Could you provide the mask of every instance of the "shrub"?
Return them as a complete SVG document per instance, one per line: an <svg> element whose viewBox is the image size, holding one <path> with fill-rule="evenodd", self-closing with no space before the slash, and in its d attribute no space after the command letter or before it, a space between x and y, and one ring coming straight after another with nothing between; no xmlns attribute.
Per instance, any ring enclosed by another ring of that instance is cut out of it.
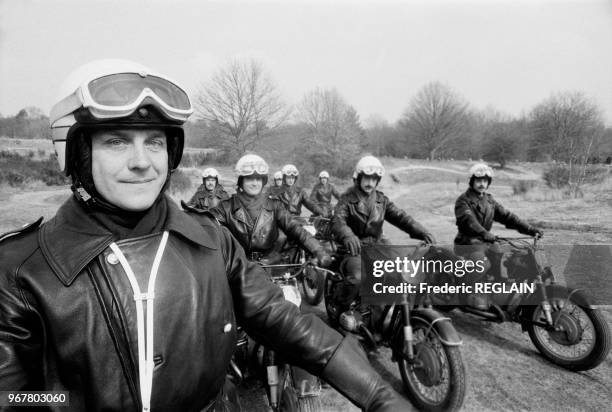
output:
<svg viewBox="0 0 612 412"><path fill-rule="evenodd" d="M536 185L536 182L532 180L520 180L518 181L517 181L512 184L513 194L515 195L519 195L527 193L530 190Z"/></svg>
<svg viewBox="0 0 612 412"><path fill-rule="evenodd" d="M12 187L22 187L26 181L26 177L20 173L9 170L7 171L2 171L0 175L0 182L5 183Z"/></svg>
<svg viewBox="0 0 612 412"><path fill-rule="evenodd" d="M557 163L549 166L543 173L543 178L547 185L552 188L562 188L569 185L570 175L570 168L568 164ZM587 165L585 170L584 183L589 183L594 184L603 182L606 177L610 175L610 170L607 166L601 165ZM574 173L578 175L579 171L577 168Z"/></svg>
<svg viewBox="0 0 612 412"><path fill-rule="evenodd" d="M171 193L188 192L191 190L192 184L190 177L181 169L177 169L172 173L171 178L170 187L169 189Z"/></svg>
<svg viewBox="0 0 612 412"><path fill-rule="evenodd" d="M553 164L546 169L543 174L543 178L547 186L553 188L561 188L567 186L569 183L569 166L562 164Z"/></svg>
<svg viewBox="0 0 612 412"><path fill-rule="evenodd" d="M6 183L13 187L24 187L29 183L35 181L41 181L48 185L65 185L71 181L58 170L54 154L45 159L39 160L32 157L28 154L23 157L16 153L7 151L0 151L0 183Z"/></svg>

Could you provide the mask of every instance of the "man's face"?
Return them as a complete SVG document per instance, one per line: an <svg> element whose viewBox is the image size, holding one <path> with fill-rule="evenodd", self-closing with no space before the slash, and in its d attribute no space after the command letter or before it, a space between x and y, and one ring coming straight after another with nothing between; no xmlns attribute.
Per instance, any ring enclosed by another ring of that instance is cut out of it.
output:
<svg viewBox="0 0 612 412"><path fill-rule="evenodd" d="M212 191L215 189L216 185L216 178L212 177L207 177L204 181L205 186L206 190L211 191Z"/></svg>
<svg viewBox="0 0 612 412"><path fill-rule="evenodd" d="M245 193L249 196L256 196L260 194L262 190L263 185L263 181L261 177L245 176L242 182L243 182L242 187Z"/></svg>
<svg viewBox="0 0 612 412"><path fill-rule="evenodd" d="M322 177L324 178L320 178L320 182L324 185L326 185L328 181L328 178Z"/></svg>
<svg viewBox="0 0 612 412"><path fill-rule="evenodd" d="M275 186L279 187L282 186L282 178L277 178L279 179L274 179Z"/></svg>
<svg viewBox="0 0 612 412"><path fill-rule="evenodd" d="M373 191L374 191L378 183L378 178L373 175L363 175L360 182L360 186L361 190L368 194L369 194Z"/></svg>
<svg viewBox="0 0 612 412"><path fill-rule="evenodd" d="M488 180L485 176L480 178L475 178L473 182L473 189L480 194L484 194L486 191L489 185Z"/></svg>
<svg viewBox="0 0 612 412"><path fill-rule="evenodd" d="M165 131L158 129L116 129L95 132L92 136L92 174L95 187L99 194L110 203L122 209L129 211L143 211L151 207L165 183L168 171L168 160L167 141Z"/></svg>
<svg viewBox="0 0 612 412"><path fill-rule="evenodd" d="M297 177L288 175L286 176L285 177L285 182L287 186L293 186L296 180L296 178Z"/></svg>

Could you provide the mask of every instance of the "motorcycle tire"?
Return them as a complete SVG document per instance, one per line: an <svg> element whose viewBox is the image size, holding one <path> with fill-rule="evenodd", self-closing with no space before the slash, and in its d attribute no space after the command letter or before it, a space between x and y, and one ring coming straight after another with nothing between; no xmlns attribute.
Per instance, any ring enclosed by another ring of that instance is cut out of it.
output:
<svg viewBox="0 0 612 412"><path fill-rule="evenodd" d="M395 340L394 345L398 366L403 383L404 390L411 401L420 411L458 411L462 406L465 395L466 379L465 370L459 347L455 346L447 346L442 343L437 335L426 322L416 321L413 324L413 335L415 339L415 357L424 365L430 365L428 369L414 367L402 356L404 343L402 339Z"/></svg>
<svg viewBox="0 0 612 412"><path fill-rule="evenodd" d="M307 303L313 306L317 306L322 301L324 292L325 282L325 274L311 267L305 269L301 279L302 287L304 294L304 298Z"/></svg>
<svg viewBox="0 0 612 412"><path fill-rule="evenodd" d="M323 410L321 400L319 396L307 396L299 397L296 390L293 386L293 382L290 371L290 368L286 367L283 379L282 387L282 391L280 399L279 408L278 408L280 412L320 412Z"/></svg>
<svg viewBox="0 0 612 412"><path fill-rule="evenodd" d="M569 300L562 300L564 306L559 309L555 306L552 313L553 321L562 326L564 331L550 331L545 328L531 323L527 324L527 329L530 339L539 351L550 361L571 371L582 371L594 368L600 364L607 356L610 350L611 344L610 328L602 314L598 309L591 309L581 306L570 297ZM542 305L529 307L526 316L529 320L541 322L545 322L545 318ZM579 352L575 349L584 343L585 349ZM586 340L585 335L591 338Z"/></svg>

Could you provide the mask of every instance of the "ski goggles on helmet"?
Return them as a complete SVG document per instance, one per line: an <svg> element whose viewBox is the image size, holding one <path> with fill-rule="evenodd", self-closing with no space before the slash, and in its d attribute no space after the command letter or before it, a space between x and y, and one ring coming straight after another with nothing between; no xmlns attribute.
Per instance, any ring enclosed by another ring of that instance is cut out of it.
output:
<svg viewBox="0 0 612 412"><path fill-rule="evenodd" d="M182 88L172 81L162 76L133 73L117 73L90 80L84 83L72 94L67 97L55 106L51 115L52 122L75 111L81 107L85 108L97 119L104 120L125 117L133 113L140 107L146 104L150 104L159 109L162 114L169 119L182 123L186 121L193 111L188 95Z"/></svg>
<svg viewBox="0 0 612 412"><path fill-rule="evenodd" d="M358 172L359 173L367 175L376 175L380 177L384 176L385 170L383 167L379 166L371 165L373 166L366 166L361 168Z"/></svg>
<svg viewBox="0 0 612 412"><path fill-rule="evenodd" d="M471 176L475 177L476 178L482 178L486 177L488 178L492 178L493 173L491 168L487 166L480 166L478 167L474 167L471 171Z"/></svg>
<svg viewBox="0 0 612 412"><path fill-rule="evenodd" d="M238 174L241 176L249 176L255 174L264 175L268 175L268 167L266 164L259 162L250 163L242 163L237 169Z"/></svg>
<svg viewBox="0 0 612 412"><path fill-rule="evenodd" d="M296 177L299 175L299 171L294 167L286 167L282 172L283 175L287 176L291 176Z"/></svg>

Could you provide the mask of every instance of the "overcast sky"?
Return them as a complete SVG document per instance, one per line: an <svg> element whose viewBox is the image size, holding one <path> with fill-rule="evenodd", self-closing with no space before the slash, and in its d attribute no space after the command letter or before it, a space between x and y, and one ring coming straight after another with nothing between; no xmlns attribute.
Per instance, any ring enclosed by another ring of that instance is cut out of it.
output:
<svg viewBox="0 0 612 412"><path fill-rule="evenodd" d="M607 124L612 126L612 0L406 1L232 1L92 0L86 1L0 0L0 113L5 116L12 115L25 106L38 106L48 113L63 78L78 65L99 58L120 57L141 62L176 79L192 93L230 58L254 57L261 61L279 86L287 102L296 104L305 93L316 87L335 88L356 108L363 120L377 113L393 123L399 118L419 88L431 81L443 81L480 110L488 106L517 117L557 91L582 90L601 106Z"/></svg>

